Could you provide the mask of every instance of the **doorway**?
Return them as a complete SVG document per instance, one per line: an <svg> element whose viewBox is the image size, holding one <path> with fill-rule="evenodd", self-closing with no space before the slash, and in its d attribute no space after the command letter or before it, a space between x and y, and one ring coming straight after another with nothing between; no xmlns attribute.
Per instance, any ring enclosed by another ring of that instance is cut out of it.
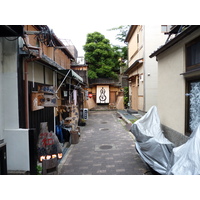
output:
<svg viewBox="0 0 200 200"><path fill-rule="evenodd" d="M132 90L132 109L136 110L137 112L138 110L138 76L135 76L132 80L132 88L131 86Z"/></svg>

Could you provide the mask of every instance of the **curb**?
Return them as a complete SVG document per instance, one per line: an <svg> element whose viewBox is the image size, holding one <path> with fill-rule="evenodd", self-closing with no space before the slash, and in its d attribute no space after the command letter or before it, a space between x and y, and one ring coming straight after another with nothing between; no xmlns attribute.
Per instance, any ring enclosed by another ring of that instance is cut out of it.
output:
<svg viewBox="0 0 200 200"><path fill-rule="evenodd" d="M124 115L119 112L117 112L127 124L132 124L132 122L124 117ZM134 141L136 141L135 137L130 130L129 132L128 130L129 135L133 138Z"/></svg>
<svg viewBox="0 0 200 200"><path fill-rule="evenodd" d="M58 174L59 174L62 168L66 161L69 156L70 153L76 144L70 144L70 146L66 153L65 153L64 157L63 157L58 165ZM84 128L85 127L80 127L80 132L82 132Z"/></svg>
<svg viewBox="0 0 200 200"><path fill-rule="evenodd" d="M127 124L130 124L131 123L132 125L131 121L125 118L124 115L117 111L117 112Z"/></svg>
<svg viewBox="0 0 200 200"><path fill-rule="evenodd" d="M62 159L61 160L58 166L58 174L59 174L62 168L68 157L70 153L74 147L74 144L71 144L69 148Z"/></svg>

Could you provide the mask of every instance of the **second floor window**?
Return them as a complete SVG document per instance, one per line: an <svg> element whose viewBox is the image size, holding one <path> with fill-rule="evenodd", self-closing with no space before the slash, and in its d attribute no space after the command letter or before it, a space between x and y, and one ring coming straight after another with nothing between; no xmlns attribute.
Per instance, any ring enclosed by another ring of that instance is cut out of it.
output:
<svg viewBox="0 0 200 200"><path fill-rule="evenodd" d="M186 71L189 71L194 69L198 69L199 68L200 70L200 37L198 37L198 38L194 40L186 45Z"/></svg>

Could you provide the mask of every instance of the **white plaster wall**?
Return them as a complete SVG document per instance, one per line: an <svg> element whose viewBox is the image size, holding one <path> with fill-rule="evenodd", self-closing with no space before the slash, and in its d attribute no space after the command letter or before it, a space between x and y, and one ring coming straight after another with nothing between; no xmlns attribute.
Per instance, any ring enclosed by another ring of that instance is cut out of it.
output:
<svg viewBox="0 0 200 200"><path fill-rule="evenodd" d="M184 133L185 125L185 81L184 77L180 75L183 71L184 61L184 50L183 46L179 45L174 48L172 48L160 57L159 57L158 80L158 110L160 115L161 123L181 133Z"/></svg>
<svg viewBox="0 0 200 200"><path fill-rule="evenodd" d="M7 128L11 129L12 128L14 129L19 128L18 104L18 93L17 72L17 41L14 42L8 41L4 39L3 46L3 71L2 75L3 87L2 91L3 101L3 113L4 123L3 127L6 129Z"/></svg>
<svg viewBox="0 0 200 200"><path fill-rule="evenodd" d="M0 88L1 92L0 103L0 123L1 127L0 128L1 132L0 137L2 137L2 131L3 133L3 139L6 144L7 152L7 165L8 170L29 170L29 149L28 134L28 130L24 129L19 129L18 101L18 97L17 64L17 40L11 42L5 39L2 39L2 49L0 69L0 78L1 84Z"/></svg>
<svg viewBox="0 0 200 200"><path fill-rule="evenodd" d="M177 44L158 56L158 111L161 119L161 123L180 133L185 133L185 104L186 82L184 77L180 74L185 72L185 44L192 40L200 35L200 31L199 30L189 35L181 41L177 43Z"/></svg>
<svg viewBox="0 0 200 200"><path fill-rule="evenodd" d="M145 111L149 110L151 106L156 105L157 107L157 99L158 79L158 64L155 57L153 58L149 58L149 55L154 52L157 48L164 44L168 36L163 33L161 33L161 25L145 25L144 28L145 35L144 38L144 76L145 82L144 80L145 85L145 89L144 93L145 97Z"/></svg>
<svg viewBox="0 0 200 200"><path fill-rule="evenodd" d="M29 147L28 130L26 129L5 129L4 132L4 140L7 146L7 169L10 170L19 170L30 171L29 156Z"/></svg>
<svg viewBox="0 0 200 200"><path fill-rule="evenodd" d="M143 26L137 26L137 28L134 33L128 44L128 51L129 63L129 67L138 59L144 58L143 57L143 30L144 32ZM139 44L137 44L137 34L139 34Z"/></svg>

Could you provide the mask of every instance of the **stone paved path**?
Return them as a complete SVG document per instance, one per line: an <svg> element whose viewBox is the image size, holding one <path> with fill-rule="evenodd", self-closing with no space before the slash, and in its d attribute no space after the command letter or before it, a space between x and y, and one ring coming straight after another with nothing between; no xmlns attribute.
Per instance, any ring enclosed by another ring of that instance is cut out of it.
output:
<svg viewBox="0 0 200 200"><path fill-rule="evenodd" d="M86 126L82 128L81 135L79 143L71 146L68 153L63 159L59 167L59 174L62 175L136 175L151 174L146 166L140 158L135 149L134 139L131 133L126 130L123 125L119 118L117 118L116 111L91 111L89 114L89 118Z"/></svg>

